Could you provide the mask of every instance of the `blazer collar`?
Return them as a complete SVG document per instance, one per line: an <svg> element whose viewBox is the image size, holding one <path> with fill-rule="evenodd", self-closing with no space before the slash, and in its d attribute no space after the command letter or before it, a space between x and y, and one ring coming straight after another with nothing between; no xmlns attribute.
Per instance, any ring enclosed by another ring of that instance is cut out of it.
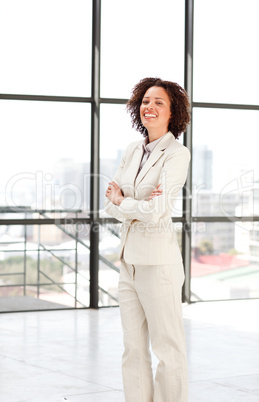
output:
<svg viewBox="0 0 259 402"><path fill-rule="evenodd" d="M166 133L162 138L151 153L149 157L138 175L136 179L135 184L136 186L140 183L151 168L163 154L166 148L169 144L170 142L175 140L175 139L174 135L170 132ZM142 142L136 149L136 156L134 153L134 158L138 163L138 165L137 170L138 168L141 160L142 154Z"/></svg>

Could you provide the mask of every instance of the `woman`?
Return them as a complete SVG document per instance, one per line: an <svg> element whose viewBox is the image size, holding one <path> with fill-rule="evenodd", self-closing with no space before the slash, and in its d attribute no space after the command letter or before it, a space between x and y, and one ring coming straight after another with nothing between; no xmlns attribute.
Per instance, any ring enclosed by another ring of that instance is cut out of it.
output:
<svg viewBox="0 0 259 402"><path fill-rule="evenodd" d="M124 335L124 352L122 360L123 383L126 402L187 402L187 362L182 314L181 291L184 279L184 274L181 254L177 242L171 218L173 205L176 198L186 179L190 156L188 149L176 140L186 128L190 121L189 101L186 92L178 84L156 78L144 78L134 88L131 97L127 104L127 109L131 115L133 127L145 136L145 140L131 143L124 154L120 165L106 192L106 212L122 222L121 243L121 266L119 284L119 299L121 318ZM154 382L152 372L149 339L150 337L152 349L159 361Z"/></svg>

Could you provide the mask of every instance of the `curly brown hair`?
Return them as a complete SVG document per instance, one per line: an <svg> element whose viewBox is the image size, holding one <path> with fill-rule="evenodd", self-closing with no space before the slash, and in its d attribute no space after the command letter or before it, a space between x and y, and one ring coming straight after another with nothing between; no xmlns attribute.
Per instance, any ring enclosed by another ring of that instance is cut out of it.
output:
<svg viewBox="0 0 259 402"><path fill-rule="evenodd" d="M154 78L144 78L133 88L131 97L128 101L126 107L127 110L130 114L132 122L132 127L141 133L142 133L145 138L148 134L147 130L142 124L140 116L140 108L144 95L149 88L155 86L164 88L168 95L171 103L170 107L171 111L171 117L169 121L168 130L172 132L176 139L179 138L180 134L185 131L190 121L190 104L188 96L186 92L179 84L172 82L163 80L156 77Z"/></svg>

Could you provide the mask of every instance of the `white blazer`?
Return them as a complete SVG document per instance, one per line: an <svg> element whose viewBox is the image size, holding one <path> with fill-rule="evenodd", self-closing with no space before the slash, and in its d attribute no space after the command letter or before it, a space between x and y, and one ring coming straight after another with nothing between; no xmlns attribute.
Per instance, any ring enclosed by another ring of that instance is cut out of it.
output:
<svg viewBox="0 0 259 402"><path fill-rule="evenodd" d="M168 264L180 262L182 258L174 231L171 217L173 206L179 192L186 180L190 157L190 153L188 149L176 140L172 133L168 132L158 143L136 178L143 152L143 140L130 144L126 150L119 166L113 179L123 191L125 198L119 206L114 205L108 198L105 203L105 209L107 213L122 222L120 255L129 264L149 265ZM148 201L150 194L161 183L162 194Z"/></svg>

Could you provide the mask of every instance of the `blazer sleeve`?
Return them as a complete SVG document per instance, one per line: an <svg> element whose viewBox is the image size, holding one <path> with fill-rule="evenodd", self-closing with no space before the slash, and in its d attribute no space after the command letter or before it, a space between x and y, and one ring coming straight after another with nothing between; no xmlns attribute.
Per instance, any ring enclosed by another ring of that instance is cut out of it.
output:
<svg viewBox="0 0 259 402"><path fill-rule="evenodd" d="M112 216L118 220L122 222L126 219L124 215L119 211L118 206L117 206L111 202L108 198L106 198L104 206L107 213ZM123 155L119 166L113 178L113 181L115 181L121 189L121 177L125 164L126 156L128 148L127 149Z"/></svg>
<svg viewBox="0 0 259 402"><path fill-rule="evenodd" d="M164 214L171 214L178 194L186 181L190 159L190 151L184 146L175 149L166 159L160 173L159 183L163 192L162 194L149 201L133 199L134 198L126 197L118 207L110 202L109 207L105 211L110 214L122 222L126 219L135 219L147 223L151 222L156 224ZM123 169L124 164L122 159L122 163L117 171L119 176L120 169Z"/></svg>

